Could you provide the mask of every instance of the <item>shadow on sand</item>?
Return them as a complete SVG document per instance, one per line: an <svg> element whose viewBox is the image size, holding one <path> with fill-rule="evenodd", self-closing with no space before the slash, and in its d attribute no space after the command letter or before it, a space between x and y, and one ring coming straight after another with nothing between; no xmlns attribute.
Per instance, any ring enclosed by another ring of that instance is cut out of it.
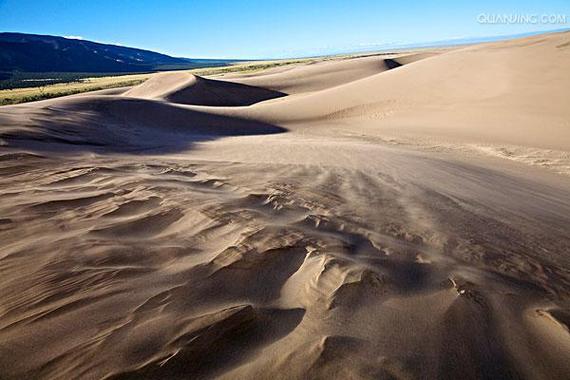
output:
<svg viewBox="0 0 570 380"><path fill-rule="evenodd" d="M160 154L189 150L195 142L212 140L223 137L273 134L287 132L285 128L263 122L217 113L210 113L193 109L189 106L147 99L130 98L118 96L83 96L64 100L46 107L39 107L33 104L18 108L18 112L12 112L9 107L0 111L0 138L6 147L23 148L34 151L55 151L63 153L67 152L88 151L98 153L135 153L150 152Z"/></svg>

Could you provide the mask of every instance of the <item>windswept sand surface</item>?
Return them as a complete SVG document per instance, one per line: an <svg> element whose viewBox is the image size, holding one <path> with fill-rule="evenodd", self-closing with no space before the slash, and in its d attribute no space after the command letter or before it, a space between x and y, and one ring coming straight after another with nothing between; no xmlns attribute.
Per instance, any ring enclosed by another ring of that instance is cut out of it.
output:
<svg viewBox="0 0 570 380"><path fill-rule="evenodd" d="M332 60L240 77L202 78L183 73L158 74L145 83L126 91L74 96L0 109L0 378L225 379L450 379L488 378L566 379L570 377L570 33L560 33L429 54Z"/></svg>

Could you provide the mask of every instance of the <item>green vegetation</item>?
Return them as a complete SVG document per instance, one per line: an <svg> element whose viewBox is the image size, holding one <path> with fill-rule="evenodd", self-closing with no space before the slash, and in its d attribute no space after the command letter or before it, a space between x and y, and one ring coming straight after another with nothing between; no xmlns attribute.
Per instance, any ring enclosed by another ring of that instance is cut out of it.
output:
<svg viewBox="0 0 570 380"><path fill-rule="evenodd" d="M221 67L190 70L191 73L202 76L219 75L230 73L251 73L260 71L281 66L303 63L308 63L325 60L321 58L322 59L304 59L288 60L266 61L257 61Z"/></svg>
<svg viewBox="0 0 570 380"><path fill-rule="evenodd" d="M44 86L61 83L77 83L84 79L91 78L117 76L124 76L126 73L90 73L68 72L38 72L34 73L18 72L5 72L0 74L0 90L8 89L12 89Z"/></svg>
<svg viewBox="0 0 570 380"><path fill-rule="evenodd" d="M113 84L98 86L75 86L69 85L68 88L53 90L49 89L47 90L42 87L32 88L32 92L28 95L20 93L14 93L13 96L6 96L6 94L11 95L9 90L0 91L0 105L6 105L23 103L48 99L58 97L77 94L82 92L95 91L120 87L135 86L145 81L143 80L132 80L130 81L113 83Z"/></svg>
<svg viewBox="0 0 570 380"><path fill-rule="evenodd" d="M107 77L86 78L66 83L48 84L41 86L0 90L0 105L7 105L42 100L85 92L121 87L133 86L142 83L148 78L150 74L137 74L135 75L127 75Z"/></svg>

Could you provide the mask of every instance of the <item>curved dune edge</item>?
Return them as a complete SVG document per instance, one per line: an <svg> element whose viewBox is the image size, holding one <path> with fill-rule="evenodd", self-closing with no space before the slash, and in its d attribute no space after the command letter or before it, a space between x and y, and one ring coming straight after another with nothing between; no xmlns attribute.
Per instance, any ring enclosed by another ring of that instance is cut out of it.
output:
<svg viewBox="0 0 570 380"><path fill-rule="evenodd" d="M210 106L246 106L266 100L278 98L287 95L284 93L263 88L250 86L242 84L209 79L204 78L190 74L173 72L157 74L142 84L122 94L123 96L136 98L161 100L174 103Z"/></svg>
<svg viewBox="0 0 570 380"><path fill-rule="evenodd" d="M0 378L70 379L75 378L154 379L158 378L293 379L320 378L501 378L562 379L568 377L570 272L568 260L570 213L570 179L542 169L531 170L514 159L484 159L460 154L465 146L516 157L533 148L532 160L548 152L568 153L565 127L567 90L568 32L465 48L427 57L387 70L380 56L327 62L241 78L200 78L178 73L162 74L124 93L81 95L0 109ZM277 92L288 96L266 97Z"/></svg>
<svg viewBox="0 0 570 380"><path fill-rule="evenodd" d="M397 58L392 59L381 56L368 57L326 61L305 65L301 65L285 68L277 72L262 73L251 76L241 76L237 75L229 76L227 80L252 86L261 87L296 95L316 92L343 85L384 72L398 65L393 63ZM402 55L403 62L410 63L415 59L404 60L407 55Z"/></svg>

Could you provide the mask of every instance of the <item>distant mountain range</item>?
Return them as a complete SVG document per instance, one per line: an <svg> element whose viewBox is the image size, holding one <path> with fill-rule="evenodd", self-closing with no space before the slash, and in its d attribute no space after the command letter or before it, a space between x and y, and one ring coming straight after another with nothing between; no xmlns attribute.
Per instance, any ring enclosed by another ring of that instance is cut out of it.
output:
<svg viewBox="0 0 570 380"><path fill-rule="evenodd" d="M0 33L0 72L75 72L112 73L145 72L160 70L183 69L210 66L218 66L227 64L233 61L178 58L146 50L93 42L79 39L74 39L55 36L18 33Z"/></svg>

